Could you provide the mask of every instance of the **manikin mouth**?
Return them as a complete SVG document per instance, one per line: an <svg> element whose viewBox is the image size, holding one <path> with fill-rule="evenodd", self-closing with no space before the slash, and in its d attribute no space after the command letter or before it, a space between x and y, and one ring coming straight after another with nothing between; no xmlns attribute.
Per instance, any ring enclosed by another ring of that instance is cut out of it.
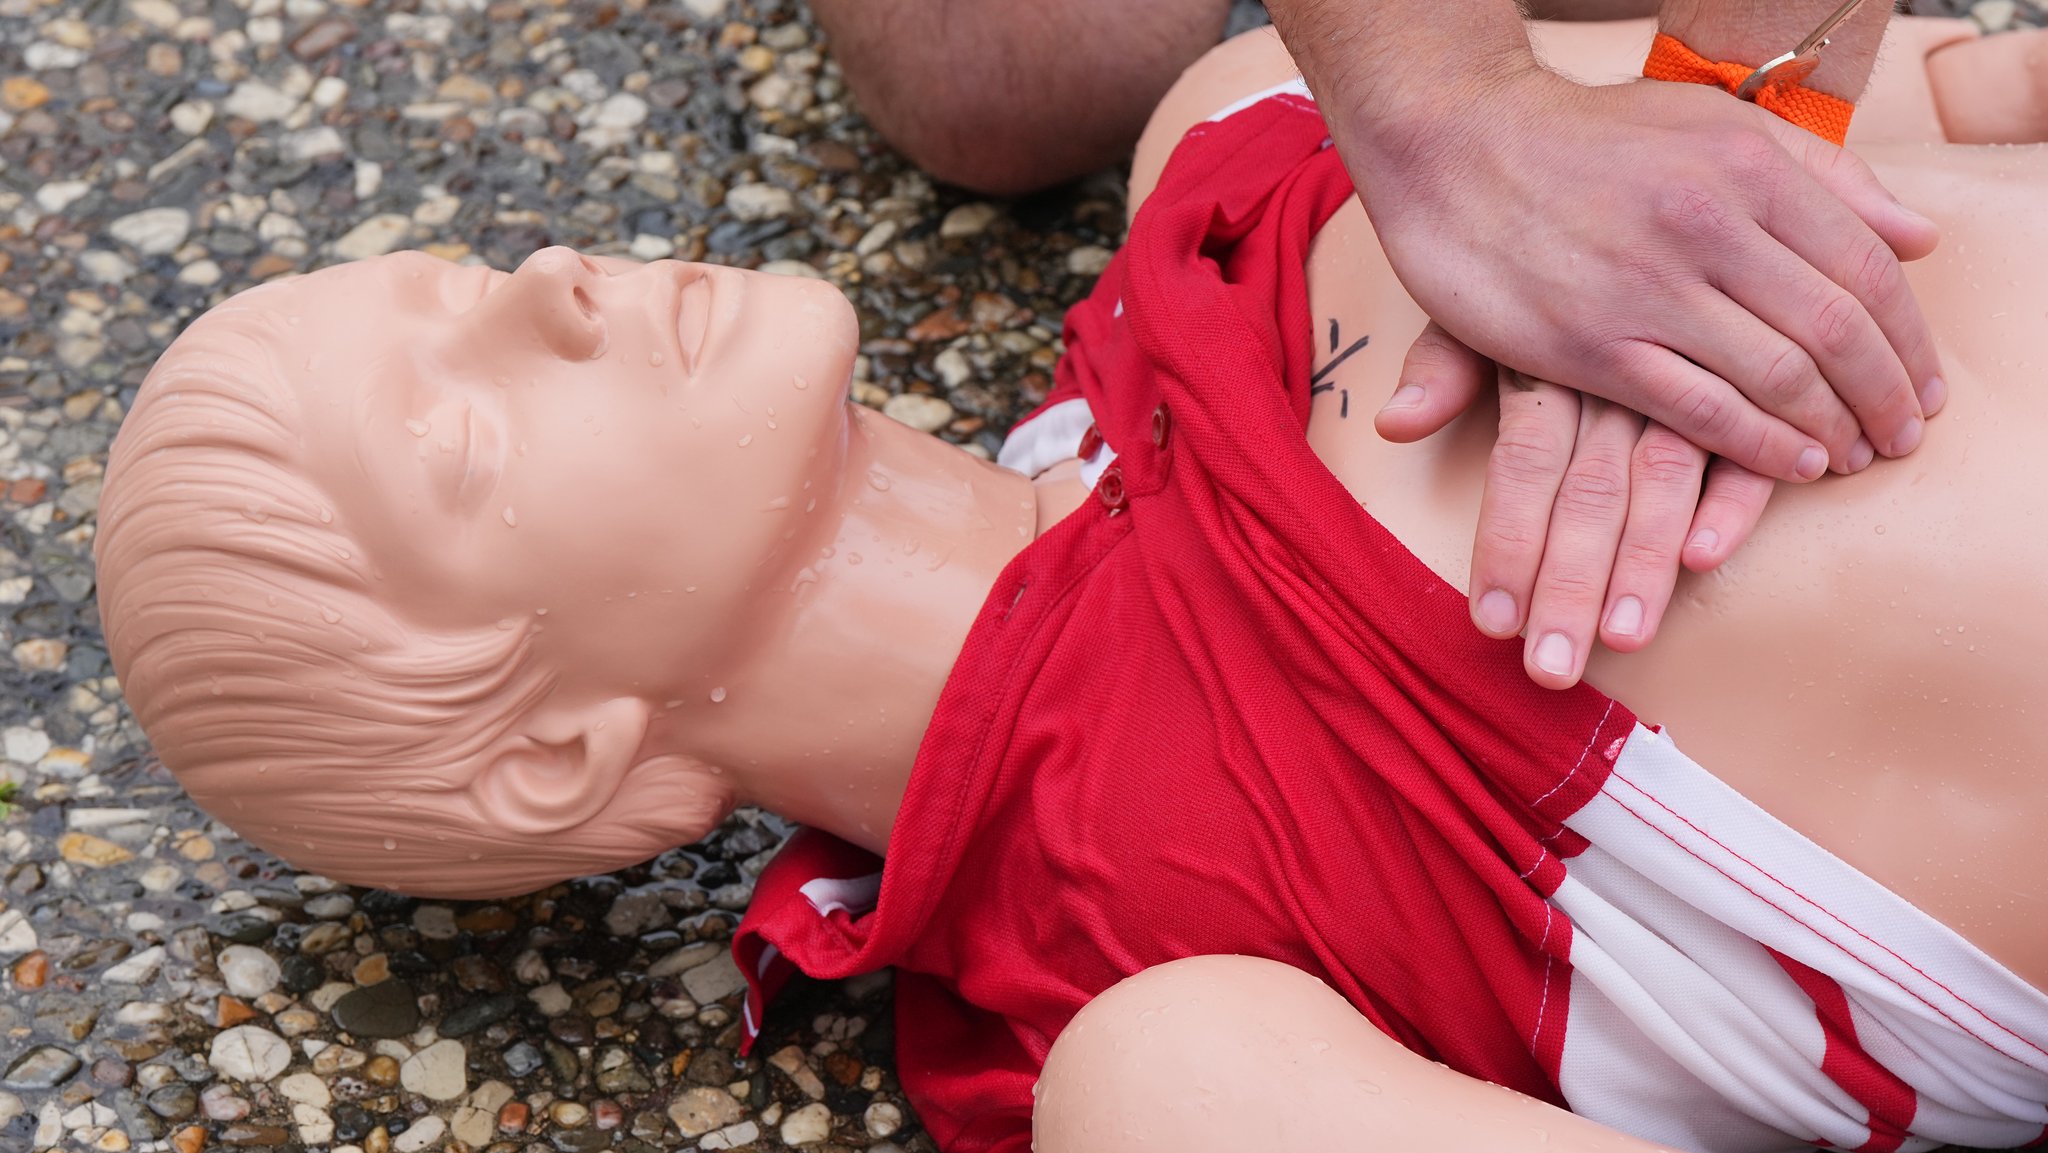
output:
<svg viewBox="0 0 2048 1153"><path fill-rule="evenodd" d="M678 295L677 328L681 352L690 373L695 375L704 361L715 300L711 273L700 271L683 285Z"/></svg>

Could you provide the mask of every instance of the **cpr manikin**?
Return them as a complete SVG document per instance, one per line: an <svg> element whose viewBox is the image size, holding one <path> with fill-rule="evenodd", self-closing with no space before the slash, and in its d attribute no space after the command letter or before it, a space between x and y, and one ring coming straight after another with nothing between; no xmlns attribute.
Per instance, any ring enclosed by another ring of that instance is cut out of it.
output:
<svg viewBox="0 0 2048 1153"><path fill-rule="evenodd" d="M256 843L329 876L422 894L485 897L622 866L704 835L734 804L759 804L877 855L887 850L919 747L961 648L1005 566L1085 498L1070 468L1033 482L845 402L858 333L849 306L830 285L690 265L609 263L550 248L510 275L405 253L260 288L195 323L143 387L111 461L99 543L103 615L126 693L163 758L197 800ZM2048 232L2033 212L2048 154L1913 144L1865 151L1890 188L1943 224L1944 252L1911 267L1953 381L1949 411L1911 460L1781 494L1757 537L1717 580L1687 586L1650 651L1595 661L1589 680L1669 731L1727 784L2037 986L2048 984L2048 932L2028 877L2048 797L2030 783L2045 750L2027 709L2041 697L2040 488L2031 450L2015 430L2039 426L2040 302L2048 299ZM1267 960L1207 957L1153 968L1105 991L1052 1048L1038 1092L1040 1149L1326 1147L1370 1133L1390 1148L1530 1146L1626 1147L1638 1141L1414 1057L1315 980ZM1415 447L1388 446L1321 396L1308 439L1336 477L1426 565L1458 584L1488 436L1482 420ZM1402 335L1421 327L1353 205L1325 226L1307 268L1317 325ZM1168 97L1133 184L1150 186L1167 136L1286 75L1276 44L1253 38L1218 51ZM1345 368L1354 412L1372 412L1392 387L1401 339L1374 341ZM1618 74L1630 67L1618 37L1556 33L1552 58ZM1874 97L1862 121L1932 124L1932 105L1907 93L1895 114ZM1192 1087L1213 1095L1213 1109L1185 1109Z"/></svg>

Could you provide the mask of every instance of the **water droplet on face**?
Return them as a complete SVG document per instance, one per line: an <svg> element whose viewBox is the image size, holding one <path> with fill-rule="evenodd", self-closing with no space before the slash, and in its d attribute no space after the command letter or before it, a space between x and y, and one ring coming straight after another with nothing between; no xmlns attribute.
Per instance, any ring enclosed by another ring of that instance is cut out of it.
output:
<svg viewBox="0 0 2048 1153"><path fill-rule="evenodd" d="M330 624L338 624L342 619L342 614L332 608L324 607L320 611L322 619Z"/></svg>
<svg viewBox="0 0 2048 1153"><path fill-rule="evenodd" d="M801 375L793 377L793 385L796 390L802 391L808 389L808 382Z"/></svg>
<svg viewBox="0 0 2048 1153"><path fill-rule="evenodd" d="M814 569L807 566L800 568L793 581L792 590L817 581L818 577Z"/></svg>
<svg viewBox="0 0 2048 1153"><path fill-rule="evenodd" d="M649 359L650 366L655 367L660 367L666 362L661 353L657 351L650 354Z"/></svg>
<svg viewBox="0 0 2048 1153"><path fill-rule="evenodd" d="M321 506L317 511L317 518L321 524L331 524L333 520L333 515L331 510Z"/></svg>
<svg viewBox="0 0 2048 1153"><path fill-rule="evenodd" d="M752 434L746 434L741 437L738 442L738 447L744 448L751 444L753 438Z"/></svg>
<svg viewBox="0 0 2048 1153"><path fill-rule="evenodd" d="M889 477L878 468L870 468L867 473L867 480L870 487L878 491L889 491L892 482Z"/></svg>
<svg viewBox="0 0 2048 1153"><path fill-rule="evenodd" d="M501 516L505 523L509 526L516 527L517 521L515 512L512 507L508 506L503 509Z"/></svg>
<svg viewBox="0 0 2048 1153"><path fill-rule="evenodd" d="M709 699L714 703L722 703L727 698L727 691L723 686L712 688L709 694Z"/></svg>
<svg viewBox="0 0 2048 1153"><path fill-rule="evenodd" d="M417 419L408 419L404 423L407 430L417 438L423 438L428 435L431 430L431 426L429 422Z"/></svg>
<svg viewBox="0 0 2048 1153"><path fill-rule="evenodd" d="M862 558L860 554L852 552L848 552L847 557L848 565L857 566L862 563Z"/></svg>
<svg viewBox="0 0 2048 1153"><path fill-rule="evenodd" d="M767 509L771 511L783 510L789 507L789 499L786 497L777 497L772 499L768 502Z"/></svg>
<svg viewBox="0 0 2048 1153"><path fill-rule="evenodd" d="M392 838L386 837L382 842L384 850L393 851L397 848L397 842Z"/></svg>

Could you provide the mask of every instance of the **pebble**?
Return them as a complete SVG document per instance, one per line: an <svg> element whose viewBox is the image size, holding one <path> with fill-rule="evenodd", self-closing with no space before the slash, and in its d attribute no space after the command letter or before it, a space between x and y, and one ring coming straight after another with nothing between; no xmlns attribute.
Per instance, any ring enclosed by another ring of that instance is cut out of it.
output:
<svg viewBox="0 0 2048 1153"><path fill-rule="evenodd" d="M939 397L912 393L904 393L890 398L883 406L883 414L921 432L935 433L953 421L955 412L951 405ZM698 996L699 1001L717 999Z"/></svg>
<svg viewBox="0 0 2048 1153"><path fill-rule="evenodd" d="M1970 15L1986 33L2002 32L2012 27L2018 11L2016 0L1979 0L1970 6Z"/></svg>
<svg viewBox="0 0 2048 1153"><path fill-rule="evenodd" d="M104 981L117 984L144 985L152 981L165 959L166 952L163 946L152 946L107 969L101 976Z"/></svg>
<svg viewBox="0 0 2048 1153"><path fill-rule="evenodd" d="M298 99L262 81L248 80L237 85L222 103L222 109L229 115L256 122L267 122L281 120L290 115L299 105Z"/></svg>
<svg viewBox="0 0 2048 1153"><path fill-rule="evenodd" d="M281 1079L277 1084L277 1090L281 1096L291 1101L325 1108L332 1103L332 1095L326 1083L313 1073L296 1073Z"/></svg>
<svg viewBox="0 0 2048 1153"><path fill-rule="evenodd" d="M675 1096L668 1109L669 1117L685 1137L694 1138L740 1121L744 1112L740 1102L722 1088L698 1086L686 1089Z"/></svg>
<svg viewBox="0 0 2048 1153"><path fill-rule="evenodd" d="M232 1087L224 1083L216 1083L206 1087L200 1094L201 1109L209 1120L226 1122L238 1120L248 1116L251 1109L249 1101L235 1093Z"/></svg>
<svg viewBox="0 0 2048 1153"><path fill-rule="evenodd" d="M411 987L402 980L392 979L368 987L351 989L334 1002L331 1012L338 1027L354 1036L366 1038L396 1038L408 1035L418 1028L420 1018L415 995Z"/></svg>
<svg viewBox="0 0 2048 1153"><path fill-rule="evenodd" d="M281 1037L259 1026L244 1025L228 1029L215 1036L210 1048L209 1063L225 1077L246 1083L267 1082L285 1069L290 1061L290 1047Z"/></svg>
<svg viewBox="0 0 2048 1153"><path fill-rule="evenodd" d="M85 833L73 832L64 835L58 842L58 850L65 860L90 868L103 868L133 860L134 854L129 850L102 838Z"/></svg>
<svg viewBox="0 0 2048 1153"><path fill-rule="evenodd" d="M437 1101L449 1101L461 1096L467 1091L466 1049L460 1041L445 1039L421 1049L401 1064L400 1079L405 1089Z"/></svg>
<svg viewBox="0 0 2048 1153"><path fill-rule="evenodd" d="M189 236L192 225L192 216L189 210L176 207L156 207L117 218L106 227L110 236L146 256L166 255L176 250Z"/></svg>
<svg viewBox="0 0 2048 1153"><path fill-rule="evenodd" d="M1100 276L1107 268L1114 255L1109 249L1098 246L1082 246L1072 250L1067 254L1065 262L1068 271L1076 275L1093 277Z"/></svg>
<svg viewBox="0 0 2048 1153"><path fill-rule="evenodd" d="M439 1115L429 1114L416 1120L403 1132L392 1138L390 1146L394 1153L419 1153L432 1147L446 1134L447 1124Z"/></svg>
<svg viewBox="0 0 2048 1153"><path fill-rule="evenodd" d="M277 987L281 978L281 970L277 961L261 949L242 945L232 945L221 950L217 957L217 963L223 982L231 993L245 999L257 998Z"/></svg>
<svg viewBox="0 0 2048 1153"><path fill-rule="evenodd" d="M46 953L38 950L21 957L11 969L11 978L16 988L27 991L32 991L41 988L47 979L50 967L49 959Z"/></svg>
<svg viewBox="0 0 2048 1153"><path fill-rule="evenodd" d="M12 655L19 667L28 672L54 672L62 669L69 650L68 643L52 638L32 638L14 645Z"/></svg>
<svg viewBox="0 0 2048 1153"><path fill-rule="evenodd" d="M53 1046L45 1046L29 1050L13 1062L0 1077L0 1084L10 1089L29 1090L48 1090L62 1084L78 1071L81 1066L80 1059L67 1051Z"/></svg>
<svg viewBox="0 0 2048 1153"><path fill-rule="evenodd" d="M1002 212L996 205L985 202L970 202L956 207L948 212L941 222L940 235L943 240L966 239L984 234Z"/></svg>
<svg viewBox="0 0 2048 1153"><path fill-rule="evenodd" d="M795 1146L824 1141L830 1137L832 1118L830 1108L822 1103L812 1103L792 1112L780 1125L779 1135L784 1145Z"/></svg>
<svg viewBox="0 0 2048 1153"><path fill-rule="evenodd" d="M760 1136L760 1126L750 1119L706 1135L699 1141L699 1148L707 1150L723 1150L744 1148L756 1142Z"/></svg>
<svg viewBox="0 0 2048 1153"><path fill-rule="evenodd" d="M895 1104L883 1101L878 1101L869 1105L863 1116L864 1125L870 1135L877 1138L887 1138L901 1129L904 1122L903 1111Z"/></svg>
<svg viewBox="0 0 2048 1153"><path fill-rule="evenodd" d="M742 185L728 189L725 198L725 205L735 218L744 222L753 222L790 216L795 210L795 200L789 191L772 185L757 183Z"/></svg>
<svg viewBox="0 0 2048 1153"><path fill-rule="evenodd" d="M370 216L350 230L334 243L333 249L335 256L343 260L359 260L386 254L398 248L409 232L413 223L409 216L392 213Z"/></svg>

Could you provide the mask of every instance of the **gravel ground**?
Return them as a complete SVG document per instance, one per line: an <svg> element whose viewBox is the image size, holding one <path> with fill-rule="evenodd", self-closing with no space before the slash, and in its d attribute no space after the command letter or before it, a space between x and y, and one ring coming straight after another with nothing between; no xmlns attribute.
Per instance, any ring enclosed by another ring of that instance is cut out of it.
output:
<svg viewBox="0 0 2048 1153"><path fill-rule="evenodd" d="M1031 200L995 205L936 188L885 149L847 103L835 68L803 10L780 0L315 0L0 0L0 781L17 789L0 831L0 1150L332 1148L372 1153L772 1147L931 1150L893 1075L888 976L793 990L751 1060L736 1056L738 979L724 945L785 825L761 813L741 812L711 838L628 871L497 904L420 902L300 874L233 837L180 794L125 713L98 634L89 551L105 451L136 385L161 349L200 310L255 282L405 246L509 267L546 242L654 259L671 255L825 277L846 289L866 318L857 399L985 455L1049 384L1061 311L1082 296L1120 238L1124 190L1114 173ZM1982 0L1969 8L1987 26L2048 23L2035 0Z"/></svg>

